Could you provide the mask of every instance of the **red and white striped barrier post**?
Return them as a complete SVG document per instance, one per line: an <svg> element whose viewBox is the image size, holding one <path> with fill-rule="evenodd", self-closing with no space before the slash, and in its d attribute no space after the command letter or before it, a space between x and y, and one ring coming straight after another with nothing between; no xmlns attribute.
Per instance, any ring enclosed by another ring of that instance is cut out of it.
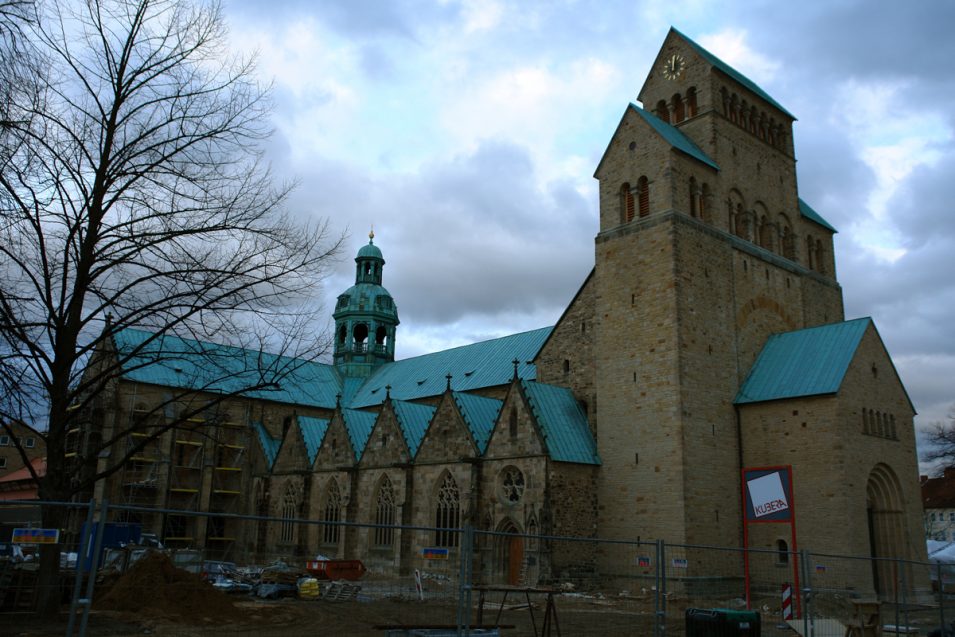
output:
<svg viewBox="0 0 955 637"><path fill-rule="evenodd" d="M788 583L784 583L782 586L782 619L785 621L793 619L792 600L792 586Z"/></svg>

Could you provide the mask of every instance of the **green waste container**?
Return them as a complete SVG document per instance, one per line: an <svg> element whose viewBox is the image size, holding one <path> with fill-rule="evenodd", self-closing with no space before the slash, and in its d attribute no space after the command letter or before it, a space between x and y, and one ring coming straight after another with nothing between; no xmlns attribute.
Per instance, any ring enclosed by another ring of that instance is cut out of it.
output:
<svg viewBox="0 0 955 637"><path fill-rule="evenodd" d="M758 612L750 610L714 609L697 609L691 608L686 610L685 617L685 637L760 637L760 616Z"/></svg>

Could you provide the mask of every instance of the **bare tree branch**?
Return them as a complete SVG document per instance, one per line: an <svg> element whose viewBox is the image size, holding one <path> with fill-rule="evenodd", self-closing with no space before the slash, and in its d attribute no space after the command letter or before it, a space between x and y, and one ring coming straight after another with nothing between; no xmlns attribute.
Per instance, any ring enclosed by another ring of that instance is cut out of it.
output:
<svg viewBox="0 0 955 637"><path fill-rule="evenodd" d="M269 92L253 80L253 61L228 54L219 3L188 0L49 0L38 15L32 1L0 0L0 47L20 53L23 64L3 64L1 80L17 79L20 88L6 90L0 121L0 410L0 422L21 420L45 429L48 470L38 478L42 500L67 500L118 469L151 440L172 428L190 428L189 419L229 397L277 387L302 361L323 353L324 338L311 332L315 293L341 243L324 222L304 220L284 210L290 185L277 185L262 161L258 143L268 137ZM189 353L204 360L209 375L170 394L167 401L83 447L75 460L67 457L67 438L120 378L138 366L162 364L165 356L184 356L160 347L170 335L260 351L271 348L284 356L262 355L240 370L215 359L235 350L211 347ZM117 348L117 337L132 328L145 328L152 335L132 346ZM203 404L168 417L166 407L205 395ZM125 446L130 430L142 432L137 445Z"/></svg>

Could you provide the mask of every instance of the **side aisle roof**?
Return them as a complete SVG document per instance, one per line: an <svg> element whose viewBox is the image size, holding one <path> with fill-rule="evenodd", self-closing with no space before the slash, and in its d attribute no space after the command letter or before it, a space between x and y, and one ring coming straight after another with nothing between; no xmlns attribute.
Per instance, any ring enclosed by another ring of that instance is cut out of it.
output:
<svg viewBox="0 0 955 637"><path fill-rule="evenodd" d="M407 444L411 457L415 456L430 422L434 415L436 407L429 405L418 404L404 401L393 400L392 404L401 430Z"/></svg>
<svg viewBox="0 0 955 637"><path fill-rule="evenodd" d="M602 464L585 415L570 389L529 381L522 381L522 386L536 420L542 431L550 457L556 461L596 465Z"/></svg>
<svg viewBox="0 0 955 637"><path fill-rule="evenodd" d="M869 317L858 319L776 334L768 339L736 397L735 404L745 404L774 400L837 393L867 328L873 323Z"/></svg>
<svg viewBox="0 0 955 637"><path fill-rule="evenodd" d="M503 401L460 392L453 392L452 396L460 412L470 431L478 449L478 453L483 455L487 448L491 432L503 406Z"/></svg>

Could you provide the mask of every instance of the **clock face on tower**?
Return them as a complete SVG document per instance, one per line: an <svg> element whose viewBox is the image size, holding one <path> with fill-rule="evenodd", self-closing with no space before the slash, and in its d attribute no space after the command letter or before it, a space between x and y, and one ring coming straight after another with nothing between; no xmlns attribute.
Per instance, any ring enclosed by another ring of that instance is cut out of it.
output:
<svg viewBox="0 0 955 637"><path fill-rule="evenodd" d="M669 80L676 80L681 78L686 67L686 60L681 54L673 54L663 62L662 73L663 77Z"/></svg>

